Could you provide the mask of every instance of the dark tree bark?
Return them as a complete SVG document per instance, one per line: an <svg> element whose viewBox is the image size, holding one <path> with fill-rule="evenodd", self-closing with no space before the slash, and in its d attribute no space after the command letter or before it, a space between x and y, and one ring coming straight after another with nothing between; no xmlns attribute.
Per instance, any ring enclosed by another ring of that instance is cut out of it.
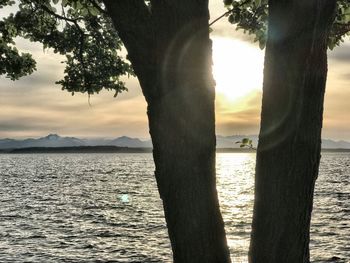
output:
<svg viewBox="0 0 350 263"><path fill-rule="evenodd" d="M269 0L269 29L265 60L261 125L257 155L255 190L255 199L249 262L254 263L304 263L309 262L309 232L315 181L318 175L320 157L323 104L327 71L327 40L329 30L334 18L335 6L335 0L311 0L307 1L293 0Z"/></svg>
<svg viewBox="0 0 350 263"><path fill-rule="evenodd" d="M173 252L174 262L206 263L219 263L230 262L223 221L220 213L216 187L215 164L215 119L214 104L215 94L211 68L211 44L208 23L209 18L208 1L185 0L177 1L152 1L152 12L149 12L143 0L112 0L104 2L118 32L128 51L128 55L133 66L148 104L148 113L150 132L153 144L153 153L156 169L155 174L160 195L163 201L164 210Z"/></svg>

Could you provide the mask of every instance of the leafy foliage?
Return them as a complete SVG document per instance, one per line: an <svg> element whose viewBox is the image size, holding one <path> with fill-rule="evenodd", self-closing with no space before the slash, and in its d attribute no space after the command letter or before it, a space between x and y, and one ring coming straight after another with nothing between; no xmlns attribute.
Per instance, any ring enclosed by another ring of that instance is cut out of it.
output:
<svg viewBox="0 0 350 263"><path fill-rule="evenodd" d="M241 141L237 141L236 144L240 144L240 148L243 148L256 149L253 147L252 140L248 138L243 138Z"/></svg>
<svg viewBox="0 0 350 263"><path fill-rule="evenodd" d="M21 37L34 42L42 42L44 49L51 48L55 52L66 56L66 65L64 78L56 83L62 84L62 89L72 92L79 92L91 94L97 93L103 88L115 91L115 95L127 88L119 78L124 75L133 74L132 68L121 55L122 43L113 27L109 17L105 13L101 3L94 0L37 0L33 1L25 0L19 0L18 10L15 14L11 14L0 22L0 74L4 74L13 80L25 75L30 74L35 70L35 62L30 54L20 54L15 47L15 37ZM0 0L0 7L16 3L12 1Z"/></svg>
<svg viewBox="0 0 350 263"><path fill-rule="evenodd" d="M344 40L345 36L350 36L350 4L349 0L338 0L337 4L338 6L335 21L332 28L331 32L331 36L330 36L328 45L331 50L336 46L339 46Z"/></svg>
<svg viewBox="0 0 350 263"><path fill-rule="evenodd" d="M22 53L20 54L18 50L14 46L7 44L4 40L0 38L0 74L5 75L12 80L15 80L21 77L31 73L36 69L36 64L31 55L27 53ZM13 44L12 40L9 44ZM2 27L2 24L0 24L0 27Z"/></svg>
<svg viewBox="0 0 350 263"><path fill-rule="evenodd" d="M230 23L236 25L236 30L243 30L244 32L255 36L254 41L259 43L260 48L263 49L266 44L267 34L268 4L268 0L224 0L224 3L228 10L226 14ZM332 27L330 37L329 35L328 47L331 49L343 42L345 37L350 35L350 0L337 0L337 13L335 21Z"/></svg>
<svg viewBox="0 0 350 263"><path fill-rule="evenodd" d="M255 36L254 42L258 41L261 49L265 47L267 35L268 0L245 0L241 1L229 0L224 0L225 5L231 12L227 13L229 22L236 25L236 29L239 30L240 29L249 34L254 34Z"/></svg>
<svg viewBox="0 0 350 263"><path fill-rule="evenodd" d="M90 94L97 93L104 88L115 91L115 95L126 89L125 84L120 80L122 76L133 74L131 66L121 55L122 43L112 25L111 21L103 7L102 0L0 0L0 10L5 7L12 6L18 7L17 12L0 20L0 75L4 75L13 80L32 73L36 70L36 64L31 54L19 52L16 48L16 41L18 37L27 39L33 42L39 42L43 44L44 49L50 48L55 52L66 56L66 65L64 78L56 83L62 84L62 89L72 92L81 92ZM255 36L254 40L259 42L260 48L264 48L266 41L268 10L268 0L223 0L229 11L226 14L230 23L235 24L237 29L245 30L244 32ZM335 22L332 28L329 40L329 48L333 48L341 43L350 31L350 2L346 0L337 0L338 9ZM148 7L152 8L149 0L144 0Z"/></svg>

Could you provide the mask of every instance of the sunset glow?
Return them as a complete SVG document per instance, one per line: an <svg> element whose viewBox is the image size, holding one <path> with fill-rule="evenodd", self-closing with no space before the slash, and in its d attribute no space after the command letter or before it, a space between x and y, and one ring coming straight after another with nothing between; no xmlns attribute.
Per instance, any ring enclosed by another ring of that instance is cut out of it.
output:
<svg viewBox="0 0 350 263"><path fill-rule="evenodd" d="M253 91L261 90L262 86L263 72L263 52L249 44L246 43L239 40L224 38L213 38L213 72L216 83L216 91L218 95L223 95L226 100L230 100L232 102L241 99Z"/></svg>

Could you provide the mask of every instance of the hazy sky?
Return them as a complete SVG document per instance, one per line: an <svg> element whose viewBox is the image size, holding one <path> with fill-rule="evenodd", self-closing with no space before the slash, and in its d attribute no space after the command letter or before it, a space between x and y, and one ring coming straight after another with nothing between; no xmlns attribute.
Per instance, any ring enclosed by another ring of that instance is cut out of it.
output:
<svg viewBox="0 0 350 263"><path fill-rule="evenodd" d="M65 59L48 51L43 51L42 46L24 41L18 41L18 45L22 51L30 51L37 60L37 71L32 75L14 82L0 76L0 138L9 137L13 138L36 137L44 136L50 133L57 133L64 136L91 137L115 137L123 135L142 138L149 138L145 102L136 79L126 79L129 92L120 95L115 99L112 92L103 92L90 98L90 107L87 95L77 94L71 96L69 92L62 91L59 85L53 83L62 77L64 65L59 62ZM259 130L261 99L261 86L264 54L258 47L250 43L248 37L237 31L224 19L214 26L212 36L214 44L214 75L217 81L217 98L216 102L217 122L217 134L225 135L242 134L257 134ZM325 104L323 138L350 140L350 120L348 116L350 112L350 41L329 54L329 72ZM225 11L221 0L210 2L212 20Z"/></svg>

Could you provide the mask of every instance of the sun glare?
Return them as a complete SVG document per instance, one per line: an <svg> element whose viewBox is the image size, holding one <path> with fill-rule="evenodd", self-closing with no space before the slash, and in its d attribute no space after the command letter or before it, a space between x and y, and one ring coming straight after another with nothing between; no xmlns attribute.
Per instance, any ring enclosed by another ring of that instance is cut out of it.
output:
<svg viewBox="0 0 350 263"><path fill-rule="evenodd" d="M257 48L242 41L225 38L213 38L213 74L216 81L216 93L225 97L225 99L232 101L236 101L246 96L251 92L261 90L263 75L263 52Z"/></svg>

